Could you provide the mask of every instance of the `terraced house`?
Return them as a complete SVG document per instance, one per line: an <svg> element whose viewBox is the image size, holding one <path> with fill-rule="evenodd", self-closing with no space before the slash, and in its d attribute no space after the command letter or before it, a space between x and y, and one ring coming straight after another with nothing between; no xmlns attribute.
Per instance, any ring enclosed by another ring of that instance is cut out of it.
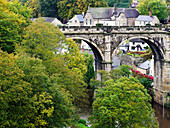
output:
<svg viewBox="0 0 170 128"><path fill-rule="evenodd" d="M113 7L98 7L94 8L88 7L88 9L84 17L84 26L96 26L96 24L103 24L105 26L135 26L135 21L138 16L139 16L139 12L134 8L117 8L115 3L115 6Z"/></svg>

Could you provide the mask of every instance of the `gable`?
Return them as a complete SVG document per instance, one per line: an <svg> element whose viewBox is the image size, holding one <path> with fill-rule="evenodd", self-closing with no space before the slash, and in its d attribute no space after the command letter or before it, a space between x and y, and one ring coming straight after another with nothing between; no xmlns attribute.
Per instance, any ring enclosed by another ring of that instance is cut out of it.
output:
<svg viewBox="0 0 170 128"><path fill-rule="evenodd" d="M115 13L114 7L97 7L95 8L89 8L87 12L88 13L90 13L94 19L107 19L112 17L113 16L117 16L117 17L121 14L119 13L124 13L127 19L128 18L135 18L139 16L139 12L135 9L123 8L117 8Z"/></svg>

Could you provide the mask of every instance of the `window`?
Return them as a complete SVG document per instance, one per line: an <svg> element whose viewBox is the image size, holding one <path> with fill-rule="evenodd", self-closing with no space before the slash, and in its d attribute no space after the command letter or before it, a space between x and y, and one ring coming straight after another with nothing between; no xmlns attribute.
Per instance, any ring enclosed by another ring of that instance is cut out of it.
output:
<svg viewBox="0 0 170 128"><path fill-rule="evenodd" d="M88 23L87 22L87 18L86 21L86 26Z"/></svg>
<svg viewBox="0 0 170 128"><path fill-rule="evenodd" d="M133 42L133 45L135 45L135 42Z"/></svg>
<svg viewBox="0 0 170 128"><path fill-rule="evenodd" d="M75 20L75 23L77 23L77 20Z"/></svg>
<svg viewBox="0 0 170 128"><path fill-rule="evenodd" d="M134 49L137 47L133 46L131 48L132 50L136 50Z"/></svg>
<svg viewBox="0 0 170 128"><path fill-rule="evenodd" d="M145 42L142 42L142 44L145 44Z"/></svg>
<svg viewBox="0 0 170 128"><path fill-rule="evenodd" d="M90 18L90 26L92 24L92 20Z"/></svg>

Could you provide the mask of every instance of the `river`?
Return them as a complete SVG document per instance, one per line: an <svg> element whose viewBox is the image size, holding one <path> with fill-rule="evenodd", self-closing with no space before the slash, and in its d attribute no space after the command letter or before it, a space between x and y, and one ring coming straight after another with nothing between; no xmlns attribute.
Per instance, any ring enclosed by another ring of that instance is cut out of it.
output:
<svg viewBox="0 0 170 128"><path fill-rule="evenodd" d="M156 103L153 103L153 107L155 111L155 114L158 119L159 124L159 128L170 128L170 109L164 107L163 109L163 106Z"/></svg>

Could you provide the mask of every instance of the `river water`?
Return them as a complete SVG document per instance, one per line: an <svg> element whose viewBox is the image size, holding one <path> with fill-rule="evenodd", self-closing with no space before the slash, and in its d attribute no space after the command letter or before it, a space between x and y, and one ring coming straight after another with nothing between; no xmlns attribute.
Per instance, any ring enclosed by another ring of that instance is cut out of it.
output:
<svg viewBox="0 0 170 128"><path fill-rule="evenodd" d="M153 103L153 107L155 111L155 114L158 119L159 124L159 128L170 128L170 109L164 107L163 109L163 106L156 103Z"/></svg>

